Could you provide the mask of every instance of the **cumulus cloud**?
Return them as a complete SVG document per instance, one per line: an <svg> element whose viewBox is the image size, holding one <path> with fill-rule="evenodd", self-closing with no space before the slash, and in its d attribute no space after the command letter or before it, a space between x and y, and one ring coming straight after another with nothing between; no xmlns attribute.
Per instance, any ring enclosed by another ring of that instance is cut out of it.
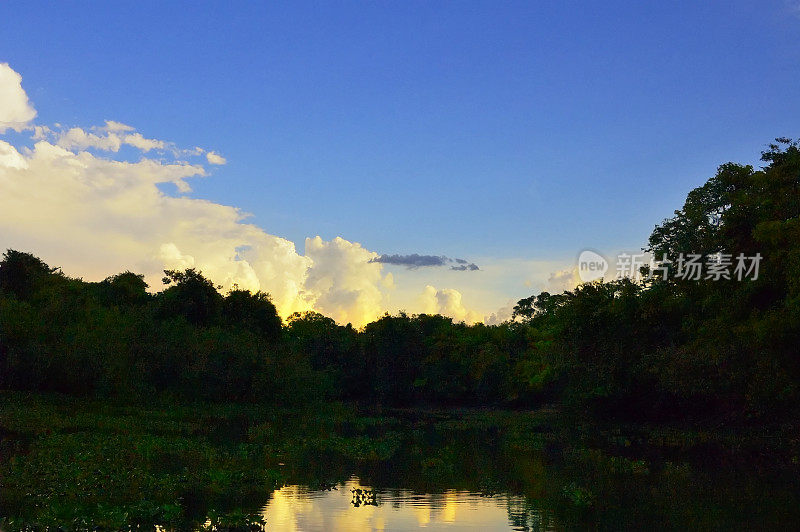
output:
<svg viewBox="0 0 800 532"><path fill-rule="evenodd" d="M20 131L26 128L36 115L36 111L30 103L26 93L22 87L22 77L6 63L0 63L0 134L9 129Z"/></svg>
<svg viewBox="0 0 800 532"><path fill-rule="evenodd" d="M27 167L27 163L22 155L17 151L15 147L4 141L0 141L0 167L22 169Z"/></svg>
<svg viewBox="0 0 800 532"><path fill-rule="evenodd" d="M460 271L473 271L481 269L475 264L462 259L454 259L444 256L414 254L405 255L395 254L385 254L377 256L370 262L405 266L410 269L415 269L420 267L439 266L444 266L453 263L457 264L450 267L451 270Z"/></svg>
<svg viewBox="0 0 800 532"><path fill-rule="evenodd" d="M437 289L433 286L427 285L419 297L419 302L423 313L432 314L439 314L453 318L456 321L463 321L469 323L474 323L482 320L477 313L466 308L462 301L462 295L458 290L452 289Z"/></svg>
<svg viewBox="0 0 800 532"><path fill-rule="evenodd" d="M161 191L157 185L170 182L187 191L186 179L206 174L202 166L143 158L137 162L118 161L83 151L74 152L41 139L22 153L5 141L0 146L0 247L34 251L49 262L62 266L65 272L97 280L126 269L144 273L151 286L159 287L162 269L197 268L225 289L233 286L269 292L284 317L296 311L317 310L341 322L359 326L378 317L387 307L387 295L393 284L392 275L383 273L381 264L369 261L378 255L340 237L327 242L318 237L307 239L305 256L298 253L293 243L245 222L246 214L235 208L184 196L171 196Z"/></svg>
<svg viewBox="0 0 800 532"><path fill-rule="evenodd" d="M11 146L12 153L3 155L0 174L0 247L34 251L50 262L62 266L66 272L96 279L127 269L144 273L152 286L159 286L161 269L196 267L225 288L237 284L245 289L269 291L283 314L311 309L317 295L307 290L305 282L314 261L297 253L293 243L244 222L245 215L237 209L203 200L165 194L156 185L173 182L185 190L184 179L205 174L203 167L183 163L166 163L145 158L135 164L96 156L86 151L76 153L45 141L39 141L24 156Z"/></svg>
<svg viewBox="0 0 800 532"><path fill-rule="evenodd" d="M546 284L547 290L552 293L561 293L565 291L572 290L578 286L581 282L577 267L573 267L564 269L551 273Z"/></svg>
<svg viewBox="0 0 800 532"><path fill-rule="evenodd" d="M371 261L377 254L367 250L357 243L347 241L338 236L328 243L317 236L305 240L305 254L312 262L305 285L310 294L314 294L314 308L324 314L335 316L342 322L361 323L371 321L381 315L386 307L386 290L393 286L393 278L391 274L383 275L381 265Z"/></svg>
<svg viewBox="0 0 800 532"><path fill-rule="evenodd" d="M484 323L487 325L498 325L512 319L513 311L515 304L516 304L514 300L508 300L507 303L495 312L489 315L484 317Z"/></svg>
<svg viewBox="0 0 800 532"><path fill-rule="evenodd" d="M130 132L135 131L135 128L131 126L114 121L107 120L105 128L109 131L114 132Z"/></svg>
<svg viewBox="0 0 800 532"><path fill-rule="evenodd" d="M385 306L384 292L392 286L392 276L382 274L380 265L368 262L377 255L341 238L325 243L318 237L307 242L307 256L299 255L293 243L245 222L245 214L235 208L188 197L166 195L157 185L171 182L182 192L190 190L185 180L207 174L202 166L179 161L167 162L144 157L137 162L120 161L90 153L87 147L115 153L123 143L145 152L168 145L163 141L143 138L130 126L110 121L104 126L87 130L75 128L59 132L45 126L36 127L32 136L38 140L31 149L19 149L2 140L0 145L0 247L34 251L48 261L63 267L66 272L97 280L126 269L144 273L151 286L159 287L162 269L197 267L218 284L268 291L284 316L296 311L316 309L341 321L360 325L379 315ZM1 116L10 116L6 101L0 101Z"/></svg>
<svg viewBox="0 0 800 532"><path fill-rule="evenodd" d="M102 151L118 152L123 145L128 145L144 152L167 149L171 145L164 141L145 138L141 133L135 132L135 128L118 122L106 121L106 126L94 127L89 131L76 127L60 131L55 131L47 127L39 127L36 131L36 137L40 139L52 139L58 146L75 151L85 150L91 148Z"/></svg>
<svg viewBox="0 0 800 532"><path fill-rule="evenodd" d="M208 163L216 165L222 165L226 164L227 160L225 158L213 151L206 152L206 158Z"/></svg>
<svg viewBox="0 0 800 532"><path fill-rule="evenodd" d="M145 138L139 133L133 133L122 136L122 142L145 152L157 149L163 149L166 147L166 143L158 140Z"/></svg>
<svg viewBox="0 0 800 532"><path fill-rule="evenodd" d="M122 140L118 135L111 133L107 135L98 135L84 131L83 129L75 127L58 134L57 145L67 149L72 149L83 150L89 148L93 148L105 151L110 151L117 152L120 148L122 144Z"/></svg>
<svg viewBox="0 0 800 532"><path fill-rule="evenodd" d="M30 127L33 147L19 147L0 139L0 251L10 248L33 252L70 275L83 275L88 280L98 280L127 269L143 274L153 289L161 288L162 269L197 268L225 290L235 285L245 289L269 291L282 316L314 309L341 322L361 326L387 311L395 285L392 274L385 271L379 254L339 237L327 242L318 236L305 240L305 254L298 253L294 243L246 222L248 215L237 208L187 196L189 180L207 175L204 165L178 160L178 156L205 156L208 163L225 160L220 155L197 148L179 151L172 143L144 137L131 126L113 121L91 128L67 128L28 124L35 114L14 111L20 101L28 103L23 90L21 99L0 99L0 117L14 118L3 123ZM420 303L425 312L440 312L459 320L478 321L477 315L466 308L458 290L426 288ZM143 155L135 162L117 159L112 155L126 145ZM160 185L169 183L178 187L175 195L167 194ZM156 157L146 156L151 150L164 150ZM20 86L18 75L12 71L14 84ZM453 263L468 267L467 261Z"/></svg>

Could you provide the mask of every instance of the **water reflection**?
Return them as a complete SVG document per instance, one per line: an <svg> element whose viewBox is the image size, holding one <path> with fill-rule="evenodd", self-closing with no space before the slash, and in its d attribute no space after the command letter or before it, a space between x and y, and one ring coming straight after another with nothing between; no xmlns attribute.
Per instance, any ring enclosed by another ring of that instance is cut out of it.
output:
<svg viewBox="0 0 800 532"><path fill-rule="evenodd" d="M372 493L372 488L361 484L356 476L328 490L316 491L297 485L287 486L275 491L262 513L270 530L283 531L403 531L423 528L434 531L471 530L542 530L540 516L531 514L523 496L501 494L489 497L476 493L452 490L437 494L422 494L403 489L375 491L374 503L363 504L359 491Z"/></svg>
<svg viewBox="0 0 800 532"><path fill-rule="evenodd" d="M153 424L143 433L108 434L105 428L89 431L60 422L70 430L39 437L4 467L0 498L0 525L4 530L149 529L157 522L166 530L253 531L265 520L267 530L550 530L554 529L635 530L649 529L696 530L795 530L800 522L800 479L795 442L773 449L761 446L764 438L710 438L702 433L659 427L577 427L560 421L545 413L479 412L462 415L402 411L396 416L334 418L330 413L300 423L289 416L258 421L237 437L210 438L178 424L175 433L163 432L164 424ZM113 422L128 430L130 418ZM219 433L230 434L223 417ZM21 448L1 443L0 450Z"/></svg>

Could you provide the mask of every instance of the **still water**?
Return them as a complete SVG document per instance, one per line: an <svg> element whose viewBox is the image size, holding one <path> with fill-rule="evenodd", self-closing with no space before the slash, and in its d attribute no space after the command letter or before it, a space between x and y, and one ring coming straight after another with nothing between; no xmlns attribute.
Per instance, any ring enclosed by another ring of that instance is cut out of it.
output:
<svg viewBox="0 0 800 532"><path fill-rule="evenodd" d="M317 412L269 411L225 406L206 419L196 420L195 413L130 410L76 413L74 408L41 402L35 409L22 400L3 416L0 407L0 530L80 530L251 531L472 530L798 530L800 521L800 442L793 431L782 440L764 432L727 431L708 432L659 426L578 424L553 411L403 411L370 415L340 408ZM24 429L33 420L36 431L27 435L9 428Z"/></svg>
<svg viewBox="0 0 800 532"><path fill-rule="evenodd" d="M430 531L485 530L509 531L546 530L546 519L537 513L530 511L524 497L505 494L487 495L465 491L449 490L439 494L422 494L407 490L374 490L369 486L362 485L357 477L351 477L348 481L326 490L314 491L299 485L286 486L274 492L271 499L262 512L270 531L408 531L423 528Z"/></svg>

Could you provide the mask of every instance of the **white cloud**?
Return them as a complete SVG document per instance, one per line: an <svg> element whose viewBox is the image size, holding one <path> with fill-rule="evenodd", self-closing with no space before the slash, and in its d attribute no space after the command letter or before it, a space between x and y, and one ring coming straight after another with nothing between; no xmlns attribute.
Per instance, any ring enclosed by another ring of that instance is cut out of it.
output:
<svg viewBox="0 0 800 532"><path fill-rule="evenodd" d="M128 145L145 152L153 150L163 150L169 147L169 143L159 140L145 138L141 133L135 132L133 127L113 121L107 121L105 126L92 128L94 132L89 132L75 126L66 131L55 131L46 127L38 127L35 131L35 137L39 139L54 138L57 145L70 150L83 150L92 148L103 151L118 152L123 145Z"/></svg>
<svg viewBox="0 0 800 532"><path fill-rule="evenodd" d="M135 128L131 126L114 121L107 120L105 128L107 131L114 132L130 132L135 131Z"/></svg>
<svg viewBox="0 0 800 532"><path fill-rule="evenodd" d="M481 316L465 307L462 301L462 294L458 291L454 289L437 289L433 286L427 285L419 297L420 304L423 313L432 314L441 314L452 318L456 321L464 321L468 323L473 323L481 321Z"/></svg>
<svg viewBox="0 0 800 532"><path fill-rule="evenodd" d="M516 302L513 300L509 300L506 304L495 312L489 315L484 317L484 323L488 325L498 325L512 319L513 311Z"/></svg>
<svg viewBox="0 0 800 532"><path fill-rule="evenodd" d="M58 136L57 145L67 149L84 150L88 148L94 148L99 150L117 152L120 148L123 142L117 134L102 135L98 135L87 132L80 128L75 127L56 135Z"/></svg>
<svg viewBox="0 0 800 532"><path fill-rule="evenodd" d="M342 322L351 322L358 325L371 321L380 316L386 308L386 291L393 286L393 278L391 274L383 275L381 263L368 262L379 254L366 250L359 244L337 237L327 243L318 236L305 240L305 254L312 262L305 285L306 289L313 298L313 307L324 314L335 316Z"/></svg>
<svg viewBox="0 0 800 532"><path fill-rule="evenodd" d="M19 169L23 169L27 167L27 163L22 155L17 151L15 147L4 141L0 141L0 167L3 167Z"/></svg>
<svg viewBox="0 0 800 532"><path fill-rule="evenodd" d="M579 276L577 266L572 266L574 267L564 269L551 273L547 281L546 290L551 293L560 293L572 290L582 283Z"/></svg>
<svg viewBox="0 0 800 532"><path fill-rule="evenodd" d="M396 290L393 276L379 263L369 262L379 254L340 237L325 242L319 236L305 240L305 256L298 253L293 243L246 222L246 214L236 208L182 195L173 196L163 192L159 185L172 182L181 194L191 190L186 180L207 175L205 167L176 159L180 156L205 156L209 164L223 164L225 158L204 149L178 150L172 143L144 137L131 126L107 120L104 126L85 129L41 126L31 128L32 148L20 148L0 139L0 251L10 248L32 252L69 274L96 281L127 269L144 274L153 289L161 288L162 269L196 268L225 289L233 286L269 292L283 317L297 311L317 310L341 322L361 326L390 309L390 297ZM481 317L464 305L460 291L427 286L411 312L438 312L470 323ZM0 100L5 128L22 129L35 115L20 84L19 76L6 65L0 65L0 74L12 77L14 100ZM143 153L137 162L117 160L106 154L118 152L126 144ZM22 102L31 112L8 111L7 102ZM419 293L416 286L405 286L409 300ZM151 150L162 150L157 159L144 155Z"/></svg>
<svg viewBox="0 0 800 532"><path fill-rule="evenodd" d="M213 151L206 152L206 156L208 163L216 165L222 165L226 164L227 160L225 158Z"/></svg>
<svg viewBox="0 0 800 532"><path fill-rule="evenodd" d="M183 270L195 267L195 260L193 256L189 255L184 255L173 242L161 244L159 251L159 257L163 262L167 269L174 269Z"/></svg>
<svg viewBox="0 0 800 532"><path fill-rule="evenodd" d="M39 141L22 160L26 163L21 166L12 154L10 165L4 156L0 162L0 247L34 251L48 261L63 267L65 272L95 280L126 269L144 273L151 286L160 287L161 269L196 266L216 282L228 288L235 283L244 288L269 291L284 314L309 308L304 285L311 260L296 253L294 244L243 222L244 214L234 208L199 199L167 196L156 185L170 182L186 189L184 179L205 174L202 167L181 163L168 164L145 158L136 163L122 162L96 156L85 151L74 153L45 141ZM249 247L245 253L236 252L244 246Z"/></svg>
<svg viewBox="0 0 800 532"><path fill-rule="evenodd" d="M146 152L155 149L166 149L166 143L158 140L145 138L139 133L133 133L128 135L124 135L122 139L124 143Z"/></svg>
<svg viewBox="0 0 800 532"><path fill-rule="evenodd" d="M36 115L36 111L30 103L26 94L21 85L22 79L21 75L16 72L6 63L0 63L0 134L9 129L20 131L27 127Z"/></svg>
<svg viewBox="0 0 800 532"><path fill-rule="evenodd" d="M24 154L0 140L0 248L29 250L62 267L66 273L97 280L126 269L144 273L152 287L160 287L161 270L195 267L227 289L234 284L247 289L268 291L284 316L292 312L315 309L339 321L359 326L379 316L386 309L386 293L393 287L392 274L383 274L382 265L368 261L378 255L340 237L327 242L318 237L306 240L306 256L298 254L293 243L244 222L245 214L237 209L196 198L168 196L156 186L162 183L174 183L182 190L188 189L185 179L206 174L202 167L178 162L170 164L146 158L134 163L114 160L83 151L74 152L42 140Z"/></svg>

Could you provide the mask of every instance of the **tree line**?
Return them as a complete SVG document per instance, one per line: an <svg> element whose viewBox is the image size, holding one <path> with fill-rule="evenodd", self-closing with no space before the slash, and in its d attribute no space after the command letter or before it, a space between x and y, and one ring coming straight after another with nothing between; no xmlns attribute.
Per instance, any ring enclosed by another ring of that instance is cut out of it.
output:
<svg viewBox="0 0 800 532"><path fill-rule="evenodd" d="M254 401L284 404L330 399L396 406L441 405L530 406L553 401L594 415L649 419L673 419L794 415L800 392L800 151L797 143L781 137L762 154L763 168L726 163L703 185L690 192L683 207L654 229L645 250L656 256L739 254L763 256L758 279L688 279L667 275L586 283L560 294L541 293L519 301L512 320L499 325L467 325L439 315L386 315L358 330L314 312L294 314L283 323L268 295L236 288L224 294L198 270L165 271L166 289L151 294L142 276L128 271L96 283L70 278L32 254L8 249L0 262L0 387L19 390L54 391L77 395L142 400L154 397L211 401Z"/></svg>
<svg viewBox="0 0 800 532"><path fill-rule="evenodd" d="M432 402L447 404L499 404L516 400L525 389L513 387L515 366L524 363L527 346L522 325L511 323L500 326L466 325L438 315L386 315L358 331L315 312L295 313L283 324L268 294L234 288L223 296L213 282L194 269L165 271L163 292L150 293L142 275L125 272L94 283L68 277L30 253L8 249L0 262L0 387L18 390L48 391L88 396L131 398L170 397L181 400L264 401L287 404L325 398L367 401L396 406Z"/></svg>

